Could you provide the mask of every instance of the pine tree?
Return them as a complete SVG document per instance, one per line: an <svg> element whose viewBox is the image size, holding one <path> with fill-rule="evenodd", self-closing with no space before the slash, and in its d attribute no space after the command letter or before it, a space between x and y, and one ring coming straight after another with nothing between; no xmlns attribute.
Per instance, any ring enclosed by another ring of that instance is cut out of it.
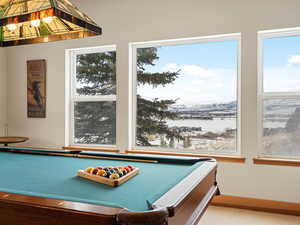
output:
<svg viewBox="0 0 300 225"><path fill-rule="evenodd" d="M75 104L75 138L77 143L88 144L116 144L116 106L115 102L81 102ZM116 94L116 52L103 52L105 53L83 54L77 56L76 78L78 84L76 88L78 94L91 96L102 95L112 95Z"/></svg>
<svg viewBox="0 0 300 225"><path fill-rule="evenodd" d="M84 102L75 104L75 136L77 143L100 144L116 144L116 116L115 103L107 102ZM77 84L77 93L80 95L107 95L116 94L116 52L104 52L106 53L84 54L77 56L77 68L76 72ZM179 132L174 129L170 129L166 123L166 119L171 120L177 119L177 114L169 111L169 107L177 101L166 99L145 99L138 95L137 96L137 145L146 146L151 146L148 137L151 135L163 135L167 140L178 139L182 139ZM157 52L157 48L143 48L137 50L137 85L150 85L154 88L160 86L164 86L173 83L179 75L179 71L175 72L162 72L152 73L148 72L146 68L150 66L155 66L155 61L159 59Z"/></svg>
<svg viewBox="0 0 300 225"><path fill-rule="evenodd" d="M168 127L166 120L173 120L178 118L177 113L169 111L169 107L174 104L177 100L161 99L150 99L152 100L141 98L143 97L137 94L137 126L136 130L137 142L136 144L142 146L152 146L147 137L150 135L156 135L154 134L164 135L168 140L177 139L182 139L180 133L175 130ZM159 59L157 52L157 48L141 48L137 50L137 85L150 85L154 88L161 86L165 86L174 82L178 77L180 71L174 72L153 72L155 73L148 72L146 68L150 66L155 66L155 61Z"/></svg>

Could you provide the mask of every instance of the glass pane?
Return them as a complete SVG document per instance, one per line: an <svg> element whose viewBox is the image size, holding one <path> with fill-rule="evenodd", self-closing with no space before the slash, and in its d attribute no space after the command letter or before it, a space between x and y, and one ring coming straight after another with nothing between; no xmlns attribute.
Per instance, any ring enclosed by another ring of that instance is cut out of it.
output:
<svg viewBox="0 0 300 225"><path fill-rule="evenodd" d="M116 102L76 102L74 108L74 118L75 126L74 133L75 131L75 136L74 140L75 144L107 144L112 145L116 144Z"/></svg>
<svg viewBox="0 0 300 225"><path fill-rule="evenodd" d="M83 96L108 95L112 95L116 94L116 51L110 51L108 52L102 52L98 53L86 54L77 55L76 62L76 94Z"/></svg>
<svg viewBox="0 0 300 225"><path fill-rule="evenodd" d="M290 37L269 38L265 39L263 43L263 55L264 53L263 61L264 83L264 92L300 92L300 36L288 36Z"/></svg>
<svg viewBox="0 0 300 225"><path fill-rule="evenodd" d="M3 17L11 17L26 14L51 8L51 6L50 1L46 0L24 0L22 1L10 1L8 5L7 2L5 2L1 1L1 7L5 7L2 9L4 13Z"/></svg>
<svg viewBox="0 0 300 225"><path fill-rule="evenodd" d="M167 46L156 48L138 48L137 53L137 112L136 145L140 146L165 148L169 151L198 153L205 152L236 152L237 116L237 75L238 45L237 41L225 41L223 42L215 42L173 46Z"/></svg>
<svg viewBox="0 0 300 225"><path fill-rule="evenodd" d="M300 156L300 99L274 99L270 100L264 100L264 114L263 129L264 127L263 136L263 149L265 154L269 155L288 156L286 157L296 156Z"/></svg>

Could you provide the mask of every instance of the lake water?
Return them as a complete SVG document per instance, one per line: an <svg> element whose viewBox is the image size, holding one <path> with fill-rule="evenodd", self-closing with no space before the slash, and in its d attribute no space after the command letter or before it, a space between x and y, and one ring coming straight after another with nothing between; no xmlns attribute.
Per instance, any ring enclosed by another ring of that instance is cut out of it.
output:
<svg viewBox="0 0 300 225"><path fill-rule="evenodd" d="M172 121L172 120L167 121L168 126L173 127L171 126L176 126L181 127L179 126L194 127L201 127L203 132L204 131L207 132L207 131L216 132L223 132L227 129L236 129L236 119L234 118L226 118L222 119L218 118L214 118L213 120L202 120L194 119L176 120Z"/></svg>
<svg viewBox="0 0 300 225"><path fill-rule="evenodd" d="M176 121L168 120L167 122L168 126L173 127L171 126L175 126L182 127L180 126L191 127L201 127L204 132L210 131L213 132L223 132L227 129L236 129L237 120L234 118L226 118L222 119L218 118L214 118L213 120L203 120L195 119L175 120ZM286 124L286 122L277 122L265 120L264 123L264 127L267 128L280 128L278 127L284 128Z"/></svg>

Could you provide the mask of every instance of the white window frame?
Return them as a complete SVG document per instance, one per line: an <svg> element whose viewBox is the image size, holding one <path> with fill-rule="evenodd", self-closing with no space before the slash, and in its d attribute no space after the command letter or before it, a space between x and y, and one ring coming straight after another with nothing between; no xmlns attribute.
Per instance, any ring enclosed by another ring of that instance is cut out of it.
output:
<svg viewBox="0 0 300 225"><path fill-rule="evenodd" d="M136 68L137 54L137 49L139 48L156 47L171 46L192 44L213 42L230 41L234 40L237 41L237 58L238 56L237 63L237 115L236 126L237 130L236 143L236 148L237 148L235 152L222 152L222 154L216 152L208 151L207 152L203 151L199 152L199 154L212 154L235 156L241 156L241 91L241 33L234 33L228 34L206 36L189 38L175 39L153 41L143 42L139 42L129 43L129 61L130 59L129 68L129 96L132 96L129 100L129 121L132 121L129 125L129 144L128 146L130 150L148 150L155 149L161 152L168 152L169 148L167 148L136 146L136 129L137 97L136 99L137 91L137 72ZM176 149L179 150L185 151L182 149Z"/></svg>
<svg viewBox="0 0 300 225"><path fill-rule="evenodd" d="M263 55L264 57L263 46L263 40L270 38L276 38L294 36L300 36L300 27L295 27L297 28L292 28L280 29L260 31L257 34L258 43L257 48L258 48L257 53L258 80L258 86L257 91L258 89L257 100L258 105L257 120L257 125L258 129L257 131L257 135L258 145L257 143L258 155L259 157L278 158L298 158L300 157L288 156L290 157L280 155L270 154L265 153L263 147L263 134L264 128L263 126L264 114L263 108L265 100L276 99L281 99L300 98L300 92L264 92L264 73L263 75L264 68Z"/></svg>
<svg viewBox="0 0 300 225"><path fill-rule="evenodd" d="M65 98L66 105L65 112L66 110L65 129L65 146L82 146L97 147L112 148L116 148L117 144L113 145L95 144L78 144L74 142L75 133L74 126L74 106L76 102L101 102L108 101L117 102L117 93L114 95L108 95L86 96L79 96L76 91L76 55L99 53L111 51L116 51L117 49L116 45L107 45L109 46L92 47L72 49L66 49L66 82L65 80L66 87L66 100Z"/></svg>

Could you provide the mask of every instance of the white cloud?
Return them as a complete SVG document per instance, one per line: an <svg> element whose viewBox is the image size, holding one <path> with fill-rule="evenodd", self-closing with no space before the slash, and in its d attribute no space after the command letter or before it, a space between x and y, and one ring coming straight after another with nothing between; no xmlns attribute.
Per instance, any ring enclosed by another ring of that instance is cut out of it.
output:
<svg viewBox="0 0 300 225"><path fill-rule="evenodd" d="M300 68L296 67L279 67L277 68L266 68L264 71L264 87L265 91L270 92L299 92L300 90L300 80L299 76L300 72Z"/></svg>
<svg viewBox="0 0 300 225"><path fill-rule="evenodd" d="M216 88L220 88L224 87L224 84L220 82L216 83L215 86Z"/></svg>
<svg viewBox="0 0 300 225"><path fill-rule="evenodd" d="M204 78L208 78L216 76L215 75L215 73L213 71L205 69L195 65L182 65L181 68L183 73Z"/></svg>
<svg viewBox="0 0 300 225"><path fill-rule="evenodd" d="M288 61L290 65L291 64L300 64L300 55L293 55L295 56L291 56Z"/></svg>
<svg viewBox="0 0 300 225"><path fill-rule="evenodd" d="M163 69L165 71L169 71L174 72L179 70L180 69L178 65L174 63L170 63L166 65Z"/></svg>
<svg viewBox="0 0 300 225"><path fill-rule="evenodd" d="M158 98L161 99L178 99L177 104L195 105L196 104L204 104L220 102L228 102L234 100L236 97L236 69L214 68L205 69L199 66L190 64L191 65L183 64L183 65L172 63L163 66L160 72L165 71L172 71L172 72L180 70L180 75L174 83L163 86L165 87L159 86L154 88L150 85L145 85L139 86L138 91L140 95L150 99Z"/></svg>
<svg viewBox="0 0 300 225"><path fill-rule="evenodd" d="M172 71L172 72L180 70L182 75L187 75L196 76L199 78L210 78L215 77L216 74L215 73L213 70L205 69L196 65L179 65L172 63L171 64L167 64L163 69L164 70Z"/></svg>

